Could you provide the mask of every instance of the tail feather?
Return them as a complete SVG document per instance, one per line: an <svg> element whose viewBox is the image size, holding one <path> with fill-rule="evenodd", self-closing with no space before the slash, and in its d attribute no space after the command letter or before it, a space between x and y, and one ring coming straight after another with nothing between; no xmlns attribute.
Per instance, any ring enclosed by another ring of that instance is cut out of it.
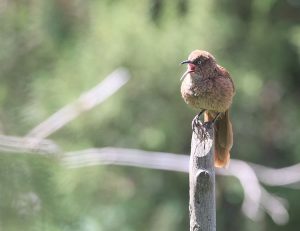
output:
<svg viewBox="0 0 300 231"><path fill-rule="evenodd" d="M219 118L215 121L214 128L214 151L215 167L222 168L222 167L226 167L229 165L230 157L230 152L233 142L233 136L232 125L229 118L229 114L228 110L224 113L221 114ZM215 113L208 111L205 116L205 121L211 121L214 117Z"/></svg>

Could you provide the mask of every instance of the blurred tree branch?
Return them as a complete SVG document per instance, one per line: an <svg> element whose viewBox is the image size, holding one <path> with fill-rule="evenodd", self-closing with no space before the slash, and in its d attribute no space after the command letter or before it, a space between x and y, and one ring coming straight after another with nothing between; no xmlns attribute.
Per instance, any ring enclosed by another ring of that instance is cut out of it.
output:
<svg viewBox="0 0 300 231"><path fill-rule="evenodd" d="M287 209L288 205L285 199L269 193L259 182L268 185L289 187L289 185L299 188L300 185L299 164L294 165L286 168L276 169L250 163L240 160L232 159L227 169L217 169L216 174L220 176L232 176L238 179L244 191L244 200L242 204L242 210L245 215L252 220L256 221L262 218L263 212L268 213L276 224L282 225L288 222L289 216ZM160 152L154 152L132 149L105 147L107 148L95 148L61 154L61 163L68 168L76 168L100 165L117 165L139 167L145 168L188 173L189 165L189 156L181 154L177 154ZM59 150L58 146L53 142L49 140L40 140L36 143L37 139L17 137L0 136L0 151L4 152L46 154L54 153L54 150ZM287 175L276 183L273 179L269 182L266 176L271 173L278 177L283 172ZM31 146L33 142L36 146Z"/></svg>
<svg viewBox="0 0 300 231"><path fill-rule="evenodd" d="M22 137L10 136L0 135L0 151L6 153L24 153L39 154L43 155L48 154L58 154L60 153L60 149L58 145L54 142L52 140L35 138L27 137Z"/></svg>
<svg viewBox="0 0 300 231"><path fill-rule="evenodd" d="M300 176L297 168L298 164L287 168L275 169L235 159L232 159L227 169L216 169L217 175L226 176L232 176L238 179L244 191L244 200L242 206L243 213L249 218L256 221L262 218L262 212L264 211L269 214L275 223L282 225L288 222L289 217L287 209L287 200L269 193L258 181L268 185L268 179L264 177L266 173L272 172L275 176L279 174L284 170L286 174L286 181L282 180L275 185L288 187L291 184L300 186ZM172 171L184 172L188 173L189 169L189 156L180 154L157 152L149 152L141 150L117 148L102 148L98 149L89 149L81 151L65 153L62 161L65 166L71 168L75 168L99 165L120 165ZM294 176L298 173L298 178L293 177L292 179L287 176ZM255 168L252 167L254 164Z"/></svg>
<svg viewBox="0 0 300 231"><path fill-rule="evenodd" d="M87 92L82 94L77 100L65 106L38 125L29 132L25 137L45 138L49 136L53 133L61 128L81 114L82 112L87 111L91 109L105 100L112 95L122 87L128 81L130 77L128 71L123 68L119 68L106 77L103 81L93 88Z"/></svg>
<svg viewBox="0 0 300 231"><path fill-rule="evenodd" d="M278 169L269 168L264 166L251 163L250 165L255 171L259 177L259 180L266 185L271 186L285 186L291 188L295 188L300 189L299 181L300 175L300 163L290 166Z"/></svg>

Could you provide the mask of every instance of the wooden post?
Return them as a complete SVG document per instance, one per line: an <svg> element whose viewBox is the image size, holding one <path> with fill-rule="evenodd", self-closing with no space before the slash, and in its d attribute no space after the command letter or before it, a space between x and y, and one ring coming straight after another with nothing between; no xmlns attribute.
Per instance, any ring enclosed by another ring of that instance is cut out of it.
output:
<svg viewBox="0 0 300 231"><path fill-rule="evenodd" d="M189 192L190 200L189 204L190 216L190 231L216 231L216 218L215 195L215 175L213 147L213 129L207 129L207 139L200 139L201 133L201 129L195 127L195 132L193 132L191 144L191 150L189 176L190 187Z"/></svg>

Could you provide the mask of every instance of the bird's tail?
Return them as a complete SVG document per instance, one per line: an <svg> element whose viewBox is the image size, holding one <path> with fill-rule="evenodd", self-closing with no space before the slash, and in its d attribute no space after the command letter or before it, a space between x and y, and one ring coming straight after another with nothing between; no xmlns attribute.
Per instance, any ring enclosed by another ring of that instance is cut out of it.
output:
<svg viewBox="0 0 300 231"><path fill-rule="evenodd" d="M214 124L214 152L215 150L214 157L214 161L215 167L222 168L222 167L226 167L229 165L230 157L230 152L233 142L233 136L232 125L229 118L229 112L227 109L227 111L221 114ZM204 120L205 122L214 120L215 113L210 111L206 111L205 113Z"/></svg>

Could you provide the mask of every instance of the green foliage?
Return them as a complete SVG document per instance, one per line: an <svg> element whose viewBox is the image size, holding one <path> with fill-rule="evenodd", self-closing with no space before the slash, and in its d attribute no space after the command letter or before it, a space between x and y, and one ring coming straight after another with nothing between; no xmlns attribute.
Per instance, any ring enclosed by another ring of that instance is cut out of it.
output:
<svg viewBox="0 0 300 231"><path fill-rule="evenodd" d="M189 109L182 101L179 90L180 85L179 78L185 68L178 65L194 49L204 49L214 54L220 64L229 70L235 82L237 92L231 114L234 126L235 140L232 157L276 167L289 165L300 161L300 111L299 106L300 9L297 1L268 0L188 1L155 0L143 1L132 0L116 1L82 1L45 0L41 1L0 1L0 106L0 130L5 134L22 136L54 112L100 82L106 75L119 66L128 68L132 76L128 84L115 95L100 106L84 114L50 137L66 151L93 147L116 146L179 153L189 153L190 135L190 122L196 112ZM186 175L134 168L110 167L93 167L75 170L63 169L56 161L46 158L0 153L0 230L7 230L159 230L186 230L188 226L188 179ZM219 185L218 210L218 230L279 230L268 217L256 225L246 219L240 212L242 190L234 180ZM283 190L278 193L290 201L291 220L284 230L295 230L299 225L300 204L297 191Z"/></svg>

